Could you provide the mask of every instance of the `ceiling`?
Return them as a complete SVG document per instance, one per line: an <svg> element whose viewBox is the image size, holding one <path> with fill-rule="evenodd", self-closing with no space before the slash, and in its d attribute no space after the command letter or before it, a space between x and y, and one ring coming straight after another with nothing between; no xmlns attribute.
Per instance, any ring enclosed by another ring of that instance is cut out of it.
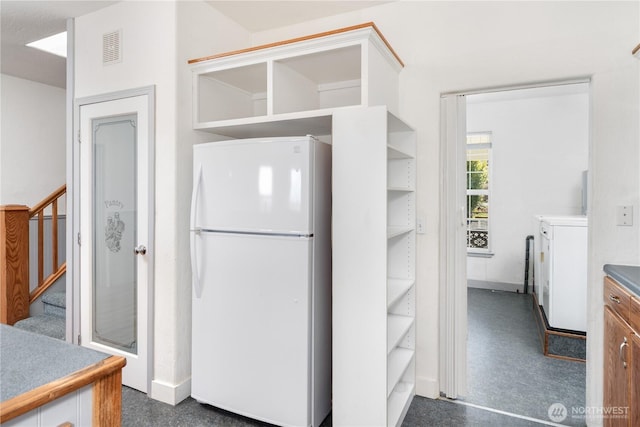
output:
<svg viewBox="0 0 640 427"><path fill-rule="evenodd" d="M63 58L24 46L28 43L66 30L66 18L79 17L118 2L114 1L77 0L73 1L49 1L1 0L0 5L1 73L62 88L66 87L66 62ZM250 1L236 0L234 1L206 1L211 5L250 31L255 32L302 22L373 6L390 1Z"/></svg>
<svg viewBox="0 0 640 427"><path fill-rule="evenodd" d="M114 1L19 1L1 0L0 5L1 73L6 74L63 88L65 87L66 59L25 46L25 44L66 30L66 19L83 15L115 3Z"/></svg>

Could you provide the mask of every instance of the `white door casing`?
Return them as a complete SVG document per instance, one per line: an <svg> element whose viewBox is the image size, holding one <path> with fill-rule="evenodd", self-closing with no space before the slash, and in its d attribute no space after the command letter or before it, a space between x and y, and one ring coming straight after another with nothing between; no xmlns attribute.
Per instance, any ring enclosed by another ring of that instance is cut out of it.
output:
<svg viewBox="0 0 640 427"><path fill-rule="evenodd" d="M123 384L144 392L149 392L152 349L153 216L153 106L154 102L153 87L79 100L76 103L76 133L79 137L78 149L74 151L74 165L79 171L75 185L78 200L73 206L80 220L73 223L77 224L78 263L80 267L74 275L74 309L80 313L73 318L80 324L74 324L74 336L79 344L102 352L126 357L127 363L123 371ZM132 139L125 143L122 133ZM128 151L121 153L113 151L121 148Z"/></svg>

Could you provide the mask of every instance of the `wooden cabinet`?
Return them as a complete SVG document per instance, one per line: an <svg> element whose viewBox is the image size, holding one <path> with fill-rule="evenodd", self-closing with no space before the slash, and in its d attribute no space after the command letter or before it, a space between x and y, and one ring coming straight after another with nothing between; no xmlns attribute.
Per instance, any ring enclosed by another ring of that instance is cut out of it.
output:
<svg viewBox="0 0 640 427"><path fill-rule="evenodd" d="M629 408L629 389L631 377L631 370L629 364L631 360L630 353L631 350L629 344L632 337L632 331L626 323L607 306L605 309L605 345L604 366L605 375L604 408ZM629 425L627 419L621 419L605 418L604 424L608 426L625 426Z"/></svg>
<svg viewBox="0 0 640 427"><path fill-rule="evenodd" d="M640 305L640 301L626 290L610 278L606 276L604 288L604 385L603 422L605 426L636 426L640 424L640 337L637 330L630 323L632 305L636 310Z"/></svg>
<svg viewBox="0 0 640 427"><path fill-rule="evenodd" d="M630 412L629 417L630 421L629 426L640 426L640 337L637 332L632 336L630 346L631 346L630 350L632 358L632 371L630 375L630 386L631 384L629 395Z"/></svg>
<svg viewBox="0 0 640 427"><path fill-rule="evenodd" d="M382 106L335 111L333 118L333 257L333 424L339 426L364 425L370 426L400 425L415 392L415 165L415 132Z"/></svg>

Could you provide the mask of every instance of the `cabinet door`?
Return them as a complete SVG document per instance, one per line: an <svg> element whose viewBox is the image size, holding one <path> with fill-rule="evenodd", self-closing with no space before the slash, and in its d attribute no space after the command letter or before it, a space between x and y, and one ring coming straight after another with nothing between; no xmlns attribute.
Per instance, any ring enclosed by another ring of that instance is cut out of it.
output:
<svg viewBox="0 0 640 427"><path fill-rule="evenodd" d="M629 407L630 426L640 426L640 336L634 333L631 342L631 353L632 357L631 376L631 387L629 401L630 409Z"/></svg>
<svg viewBox="0 0 640 427"><path fill-rule="evenodd" d="M629 407L630 376L631 372L630 359L631 353L630 349L632 333L627 324L623 321L607 307L605 307L604 320L605 320L604 341L604 408L625 408ZM604 426L629 426L629 417L614 417L604 416Z"/></svg>

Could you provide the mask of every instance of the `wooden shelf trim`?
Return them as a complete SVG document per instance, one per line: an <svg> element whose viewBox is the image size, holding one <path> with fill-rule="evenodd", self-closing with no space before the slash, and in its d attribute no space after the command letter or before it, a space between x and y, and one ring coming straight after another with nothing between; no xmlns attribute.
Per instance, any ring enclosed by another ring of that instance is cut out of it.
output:
<svg viewBox="0 0 640 427"><path fill-rule="evenodd" d="M0 423L4 423L37 408L42 406L92 383L102 384L103 380L113 376L121 378L121 369L126 365L126 359L119 356L111 356L103 360L71 374L0 403ZM114 403L105 398L105 390L100 389L100 396L103 401L98 403L113 406ZM121 393L121 380L119 385L112 384L112 392ZM100 408L95 407L96 400L94 395L94 421L96 416L96 412L101 413ZM113 414L119 417L121 414Z"/></svg>
<svg viewBox="0 0 640 427"><path fill-rule="evenodd" d="M285 40L233 51L221 53L199 58L188 60L188 64L194 64L220 58L271 48L300 42L314 39L333 35L370 27L375 30L378 35L401 66L401 67L405 67L403 62L395 51L373 22L365 23L324 32Z"/></svg>

